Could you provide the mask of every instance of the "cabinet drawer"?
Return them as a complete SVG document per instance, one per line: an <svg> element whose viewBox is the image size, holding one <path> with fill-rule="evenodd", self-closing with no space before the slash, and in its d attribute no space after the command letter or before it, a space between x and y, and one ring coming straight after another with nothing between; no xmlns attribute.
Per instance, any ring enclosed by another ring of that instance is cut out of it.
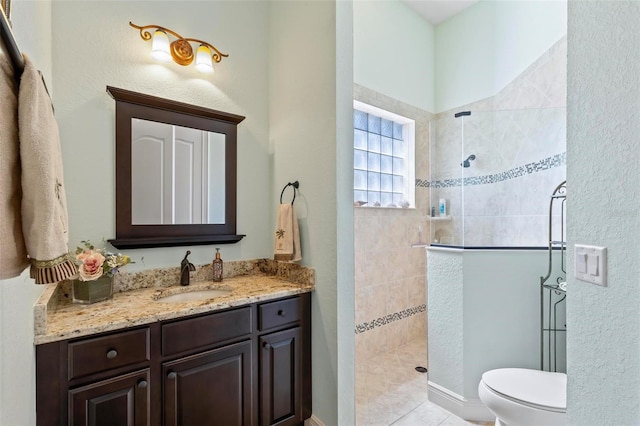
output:
<svg viewBox="0 0 640 426"><path fill-rule="evenodd" d="M144 328L70 343L68 346L69 380L112 369L149 361L149 328Z"/></svg>
<svg viewBox="0 0 640 426"><path fill-rule="evenodd" d="M223 312L217 313L190 319L182 320L162 325L162 354L166 356L214 344L252 333L251 307L245 307Z"/></svg>
<svg viewBox="0 0 640 426"><path fill-rule="evenodd" d="M300 300L299 296L294 298L261 304L258 309L259 324L258 326L260 331L291 323L298 322L300 319Z"/></svg>

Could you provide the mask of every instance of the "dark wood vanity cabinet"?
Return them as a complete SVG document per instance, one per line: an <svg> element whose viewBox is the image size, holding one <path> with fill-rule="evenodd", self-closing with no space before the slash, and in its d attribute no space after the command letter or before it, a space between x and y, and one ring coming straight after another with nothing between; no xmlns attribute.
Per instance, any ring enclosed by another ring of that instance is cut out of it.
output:
<svg viewBox="0 0 640 426"><path fill-rule="evenodd" d="M92 383L69 391L69 424L75 426L89 425L94 426L110 426L114 425L145 426L149 424L150 405L149 390L149 369L119 376L96 383Z"/></svg>
<svg viewBox="0 0 640 426"><path fill-rule="evenodd" d="M260 396L261 410L260 425L294 425L303 423L301 407L301 366L300 362L301 352L301 331L299 326L285 331L273 333L260 337Z"/></svg>
<svg viewBox="0 0 640 426"><path fill-rule="evenodd" d="M298 425L311 416L311 385L310 292L297 296L184 318L88 337L44 344L36 346L37 425L107 425L111 426L174 425L188 426L213 425Z"/></svg>
<svg viewBox="0 0 640 426"><path fill-rule="evenodd" d="M197 426L207 424L216 424L233 426L249 425L253 424L252 415L252 342L248 340L242 342L163 364L162 370L163 378L163 404L165 426Z"/></svg>
<svg viewBox="0 0 640 426"><path fill-rule="evenodd" d="M303 348L304 342L300 321L304 314L301 298L291 298L263 304L258 307L258 326L260 334L258 344L260 379L259 383L260 391L260 425L294 425L301 424L310 414L305 417L302 410L303 400L302 378L305 373L301 356L311 348Z"/></svg>

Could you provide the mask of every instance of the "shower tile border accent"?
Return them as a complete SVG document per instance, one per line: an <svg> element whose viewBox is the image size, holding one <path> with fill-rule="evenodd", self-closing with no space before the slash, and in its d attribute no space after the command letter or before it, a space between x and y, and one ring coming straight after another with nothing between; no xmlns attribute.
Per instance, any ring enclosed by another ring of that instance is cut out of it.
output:
<svg viewBox="0 0 640 426"><path fill-rule="evenodd" d="M426 311L426 304L422 304L414 307L380 317L371 321L361 323L356 325L355 330L355 335L360 334L388 324L396 321L401 320Z"/></svg>
<svg viewBox="0 0 640 426"><path fill-rule="evenodd" d="M566 165L566 151L536 162L528 163L522 166L516 167L506 171L494 174L480 176L460 178L439 180L431 181L423 179L416 179L416 187L430 188L437 188L458 187L463 185L467 186L496 183L512 179Z"/></svg>

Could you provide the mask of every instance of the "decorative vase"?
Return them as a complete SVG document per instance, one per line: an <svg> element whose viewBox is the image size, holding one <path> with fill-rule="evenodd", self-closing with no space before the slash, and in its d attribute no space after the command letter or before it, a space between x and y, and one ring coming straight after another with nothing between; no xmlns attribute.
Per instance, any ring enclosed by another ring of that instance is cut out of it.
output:
<svg viewBox="0 0 640 426"><path fill-rule="evenodd" d="M112 297L112 276L103 276L95 280L89 281L83 281L76 279L72 281L72 291L73 303L89 304L109 299Z"/></svg>

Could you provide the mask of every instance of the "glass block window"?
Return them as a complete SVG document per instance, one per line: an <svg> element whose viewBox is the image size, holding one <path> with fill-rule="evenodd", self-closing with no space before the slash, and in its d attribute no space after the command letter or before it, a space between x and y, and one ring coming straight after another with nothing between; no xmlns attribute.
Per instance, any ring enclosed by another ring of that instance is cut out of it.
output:
<svg viewBox="0 0 640 426"><path fill-rule="evenodd" d="M354 100L354 204L358 206L373 207L415 207L414 142L415 125L414 121L398 115Z"/></svg>

